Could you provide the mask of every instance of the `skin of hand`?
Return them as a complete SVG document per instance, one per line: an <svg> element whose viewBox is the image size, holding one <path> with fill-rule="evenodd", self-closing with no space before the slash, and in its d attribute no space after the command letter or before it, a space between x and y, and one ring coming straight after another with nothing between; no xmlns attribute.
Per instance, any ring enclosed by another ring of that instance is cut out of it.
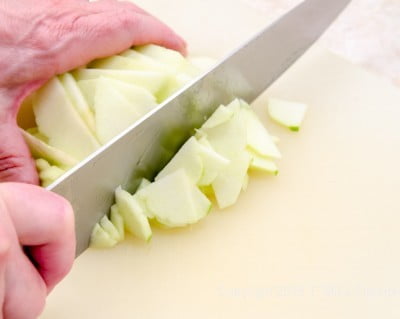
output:
<svg viewBox="0 0 400 319"><path fill-rule="evenodd" d="M0 318L9 319L36 319L43 309L48 292L65 276L70 269L74 259L75 251L74 216L70 204L63 198L38 186L19 183L0 183L0 310Z"/></svg>
<svg viewBox="0 0 400 319"><path fill-rule="evenodd" d="M143 10L131 3L112 0L101 0L97 2L81 0L0 0L0 165L0 182L8 181L38 184L38 175L28 149L17 127L16 118L20 106L25 97L41 86L53 76L86 64L94 59L114 55L132 46L152 43L164 46L185 53L186 45L183 40L164 24Z"/></svg>

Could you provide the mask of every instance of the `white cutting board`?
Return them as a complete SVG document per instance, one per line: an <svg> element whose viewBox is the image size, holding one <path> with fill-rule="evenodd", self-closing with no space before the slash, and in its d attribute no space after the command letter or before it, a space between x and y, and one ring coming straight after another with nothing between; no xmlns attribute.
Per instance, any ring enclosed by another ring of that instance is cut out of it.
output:
<svg viewBox="0 0 400 319"><path fill-rule="evenodd" d="M385 80L376 77L317 47L303 58L255 103L256 110L271 132L281 138L279 145L283 155L278 176L252 176L248 189L234 207L213 213L194 227L173 231L156 229L150 245L131 239L112 250L88 250L77 260L71 273L50 295L42 319L67 318L123 319L128 318L319 318L400 318L400 280L400 91ZM171 1L140 2L183 33L196 52L222 55L263 24L262 17L243 1L177 1L171 9ZM269 122L266 112L265 99L267 95L305 102L311 105L300 133L294 133ZM212 44L224 39L224 26L230 27L225 46L218 47L218 52L207 51L205 38L209 37ZM202 30L197 29L191 34L184 26L189 25L196 10L202 17ZM207 21L205 14L215 3L215 9ZM231 8L224 15L222 10L229 2ZM183 10L187 15L177 15Z"/></svg>

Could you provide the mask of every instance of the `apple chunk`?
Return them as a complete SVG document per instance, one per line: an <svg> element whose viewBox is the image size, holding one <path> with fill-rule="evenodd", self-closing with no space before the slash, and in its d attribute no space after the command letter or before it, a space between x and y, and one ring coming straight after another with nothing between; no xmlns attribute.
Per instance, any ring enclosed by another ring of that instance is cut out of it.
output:
<svg viewBox="0 0 400 319"><path fill-rule="evenodd" d="M307 105L302 103L286 101L284 100L273 98L268 98L268 111L271 118L278 123L289 128L290 130L295 131L299 130L304 117L305 113L307 109Z"/></svg>
<svg viewBox="0 0 400 319"><path fill-rule="evenodd" d="M188 177L183 169L180 169L150 184L135 194L141 199L157 222L167 227L180 227L195 223L207 215L211 208L211 203L209 200Z"/></svg>
<svg viewBox="0 0 400 319"><path fill-rule="evenodd" d="M246 182L247 173L250 163L251 159L249 153L245 152L238 153L224 169L219 173L215 179L212 184L212 188L216 198L219 208L225 208L234 204L237 200L243 187Z"/></svg>
<svg viewBox="0 0 400 319"><path fill-rule="evenodd" d="M144 212L144 209L139 201L136 200L131 194L124 190L120 187L118 187L115 192L116 203L119 211L123 219L126 230L135 236L148 242L151 239L152 233L148 220Z"/></svg>
<svg viewBox="0 0 400 319"><path fill-rule="evenodd" d="M242 109L243 118L247 122L246 126L247 130L247 147L260 155L265 157L276 158L281 158L281 154L275 144L271 136L268 132L255 113L249 107Z"/></svg>

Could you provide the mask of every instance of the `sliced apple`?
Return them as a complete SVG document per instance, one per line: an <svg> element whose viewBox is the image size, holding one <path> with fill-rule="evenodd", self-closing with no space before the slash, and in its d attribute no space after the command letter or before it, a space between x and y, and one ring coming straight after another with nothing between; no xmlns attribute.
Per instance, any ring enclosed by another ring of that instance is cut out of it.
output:
<svg viewBox="0 0 400 319"><path fill-rule="evenodd" d="M51 167L50 163L46 160L42 158L39 158L35 160L35 164L37 169L40 171L42 171Z"/></svg>
<svg viewBox="0 0 400 319"><path fill-rule="evenodd" d="M202 72L207 71L213 68L217 63L218 62L214 59L207 57L193 56L189 56L187 59L190 63Z"/></svg>
<svg viewBox="0 0 400 319"><path fill-rule="evenodd" d="M246 177L250 162L250 155L246 152L240 152L242 153L237 153L235 157L231 158L231 162L220 172L212 184L213 191L219 207L222 209L232 205L236 202L239 196L243 186L246 181Z"/></svg>
<svg viewBox="0 0 400 319"><path fill-rule="evenodd" d="M73 105L92 133L95 133L95 125L94 116L87 102L75 80L73 76L69 73L63 73L65 74L58 76L63 86Z"/></svg>
<svg viewBox="0 0 400 319"><path fill-rule="evenodd" d="M37 139L38 139L43 142L47 144L48 143L48 139L45 135L40 132L37 126L26 129L25 131ZM36 126L36 123L35 124Z"/></svg>
<svg viewBox="0 0 400 319"><path fill-rule="evenodd" d="M232 159L239 153L243 152L247 143L247 132L246 123L241 115L241 110L233 110L233 108L228 109L228 113L232 112L232 116L229 118L223 107L219 107L218 111L221 117L220 119L215 116L211 116L209 120L199 129L197 136L202 137L200 136L206 137L214 150L227 159Z"/></svg>
<svg viewBox="0 0 400 319"><path fill-rule="evenodd" d="M96 150L100 145L77 112L73 106L58 78L53 78L42 88L34 95L33 108L39 131L48 138L48 144L70 155L80 161Z"/></svg>
<svg viewBox="0 0 400 319"><path fill-rule="evenodd" d="M113 224L119 235L119 239L117 240L121 241L125 238L124 223L123 217L122 217L116 204L115 204L111 206L110 213L110 220L112 224Z"/></svg>
<svg viewBox="0 0 400 319"><path fill-rule="evenodd" d="M66 153L47 144L41 140L21 129L21 132L30 150L33 157L36 158L42 158L62 168L67 169L77 164L78 161Z"/></svg>
<svg viewBox="0 0 400 319"><path fill-rule="evenodd" d="M142 178L137 189L137 191L141 190L142 189L151 184L151 183L148 179L144 178Z"/></svg>
<svg viewBox="0 0 400 319"><path fill-rule="evenodd" d="M119 80L145 88L153 94L156 94L166 85L169 78L167 74L161 72L151 71L144 71L122 70L98 69L79 69L75 71L74 70L73 74L77 81L85 80L96 79L102 76Z"/></svg>
<svg viewBox="0 0 400 319"><path fill-rule="evenodd" d="M65 170L62 169L56 166L44 167L43 162L35 164L37 166L39 173L39 177L41 181L41 185L44 187L47 187L65 173Z"/></svg>
<svg viewBox="0 0 400 319"><path fill-rule="evenodd" d="M140 47L136 47L135 50L140 53L152 58L157 61L166 65L173 69L177 73L185 73L191 76L195 76L199 74L199 70L193 65L186 60L179 52L156 45L151 44L143 46Z"/></svg>
<svg viewBox="0 0 400 319"><path fill-rule="evenodd" d="M242 113L244 121L246 121L247 133L247 146L252 150L260 155L265 157L276 158L281 158L281 154L275 144L273 140L263 124L260 121L255 113L249 108L243 108Z"/></svg>
<svg viewBox="0 0 400 319"><path fill-rule="evenodd" d="M190 180L193 184L197 184L201 177L203 172L203 164L199 152L199 144L194 136L187 140L171 160L158 174L155 178L156 181L178 170L183 169Z"/></svg>
<svg viewBox="0 0 400 319"><path fill-rule="evenodd" d="M221 171L226 166L230 163L230 161L218 153L213 149L211 145L206 138L201 138L199 141L200 146L199 149L199 153L201 160L203 164L203 173L200 179L197 184L199 186L204 186L211 185Z"/></svg>
<svg viewBox="0 0 400 319"><path fill-rule="evenodd" d="M249 151L250 157L251 155L250 169L255 171L259 171L269 173L276 175L278 174L278 168L275 162L272 160L268 158L260 156L257 154L253 152Z"/></svg>
<svg viewBox="0 0 400 319"><path fill-rule="evenodd" d="M96 224L93 229L92 232L90 239L90 246L94 248L109 248L115 246L118 242L117 240L112 237L111 236L105 229L101 227L99 223L96 223Z"/></svg>
<svg viewBox="0 0 400 319"><path fill-rule="evenodd" d="M155 218L157 222L167 227L180 227L195 223L207 215L211 208L211 203L205 195L192 182L183 169L180 169L154 182L138 192L137 195L142 198L147 208Z"/></svg>
<svg viewBox="0 0 400 319"><path fill-rule="evenodd" d="M137 52L132 50L128 50L128 53L122 54L94 61L90 65L91 68L106 69L111 69L149 71L164 72L168 72L169 70L166 66L148 57Z"/></svg>
<svg viewBox="0 0 400 319"><path fill-rule="evenodd" d="M96 132L99 141L103 144L106 143L140 118L140 115L135 108L133 104L129 101L120 93L106 82L99 80L94 101Z"/></svg>
<svg viewBox="0 0 400 319"><path fill-rule="evenodd" d="M120 93L131 103L132 107L136 110L138 114L143 115L147 113L157 106L157 102L155 97L146 89L142 87L132 84L110 78L100 77L99 81L103 83L102 85L108 85L114 88Z"/></svg>
<svg viewBox="0 0 400 319"><path fill-rule="evenodd" d="M110 220L106 214L105 216L103 216L99 222L100 226L114 239L118 242L122 241L121 240L121 237L119 232L117 228L115 226Z"/></svg>
<svg viewBox="0 0 400 319"><path fill-rule="evenodd" d="M250 176L249 178L249 174L246 174L243 181L242 187L242 191L246 191L248 187Z"/></svg>
<svg viewBox="0 0 400 319"><path fill-rule="evenodd" d="M305 114L307 109L307 105L302 103L287 101L281 99L273 98L268 98L268 111L271 118L278 123L289 128L290 130L295 131L299 130Z"/></svg>
<svg viewBox="0 0 400 319"><path fill-rule="evenodd" d="M146 241L150 240L152 236L152 233L149 222L144 212L144 209L140 203L131 194L124 190L120 187L118 187L115 192L116 203L119 211L124 220L125 227L128 232L137 237Z"/></svg>
<svg viewBox="0 0 400 319"><path fill-rule="evenodd" d="M206 130L206 129L210 129L218 126L228 121L232 118L234 113L231 109L227 109L225 105L220 105L212 114L202 126L201 129Z"/></svg>

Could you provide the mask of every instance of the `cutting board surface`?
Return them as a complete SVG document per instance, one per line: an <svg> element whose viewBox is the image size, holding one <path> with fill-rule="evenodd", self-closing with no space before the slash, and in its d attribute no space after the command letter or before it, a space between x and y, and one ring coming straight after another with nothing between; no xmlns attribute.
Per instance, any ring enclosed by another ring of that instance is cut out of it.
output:
<svg viewBox="0 0 400 319"><path fill-rule="evenodd" d="M214 212L193 227L172 231L156 229L150 245L131 238L112 250L88 250L77 260L71 273L50 295L42 319L105 318L314 318L400 318L400 282L400 168L400 91L385 80L378 78L319 48L315 47L254 103L254 107L271 133L279 137L283 159L279 161L280 172L279 176L252 175L248 189L233 208ZM308 103L310 107L300 133L293 133L270 122L266 112L266 96L280 97ZM263 24L262 19L252 10L245 11L243 1L237 1L238 5L231 11L234 19L240 10L246 18L239 22L244 31L224 48L218 48L220 54ZM172 25L173 10L160 0L158 8L138 2ZM204 47L194 52L209 53L197 29L192 35L187 29L183 34L194 47ZM179 32L190 19L186 16L175 23ZM206 7L197 9L206 20ZM203 36L211 32L205 23ZM216 18L210 18L212 27L217 25ZM190 11L194 13L188 4L178 1ZM217 42L217 36L213 33L211 41Z"/></svg>

